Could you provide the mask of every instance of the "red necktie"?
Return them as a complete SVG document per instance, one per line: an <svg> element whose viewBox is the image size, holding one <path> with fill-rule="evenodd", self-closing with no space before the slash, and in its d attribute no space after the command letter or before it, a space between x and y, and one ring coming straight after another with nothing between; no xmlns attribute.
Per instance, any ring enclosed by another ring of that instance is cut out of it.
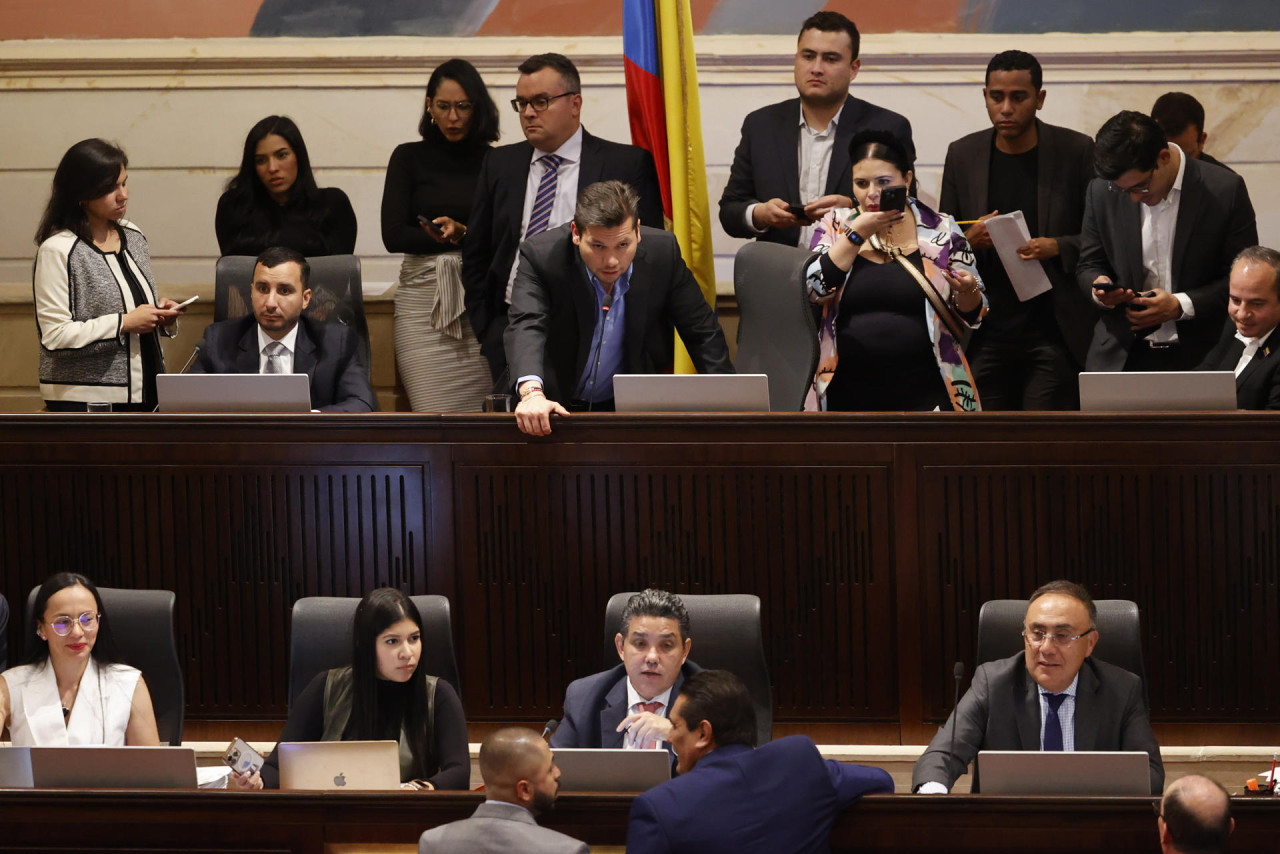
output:
<svg viewBox="0 0 1280 854"><path fill-rule="evenodd" d="M641 702L636 705L641 712L657 713L663 707L663 703L656 701ZM636 747L640 749L649 749L658 747L658 742L654 739L648 739L645 743L637 743Z"/></svg>

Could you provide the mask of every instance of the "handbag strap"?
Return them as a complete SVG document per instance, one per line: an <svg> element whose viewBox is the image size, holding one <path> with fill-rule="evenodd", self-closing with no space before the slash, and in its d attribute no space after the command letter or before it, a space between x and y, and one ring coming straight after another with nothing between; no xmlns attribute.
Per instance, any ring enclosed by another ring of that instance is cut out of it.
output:
<svg viewBox="0 0 1280 854"><path fill-rule="evenodd" d="M878 234L873 234L869 240L873 248L891 257L909 272L924 292L935 312L942 320L955 340L959 342L963 337L963 330L954 312L944 300L930 281L899 251L891 251L885 248Z"/></svg>

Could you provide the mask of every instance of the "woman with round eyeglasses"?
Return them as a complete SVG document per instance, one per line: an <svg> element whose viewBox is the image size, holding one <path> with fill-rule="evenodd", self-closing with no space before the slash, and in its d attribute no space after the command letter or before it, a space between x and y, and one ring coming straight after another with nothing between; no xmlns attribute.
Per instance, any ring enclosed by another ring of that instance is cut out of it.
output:
<svg viewBox="0 0 1280 854"><path fill-rule="evenodd" d="M59 573L49 578L38 590L34 606L37 621L36 634L43 643L27 663L0 674L0 729L8 724L13 746L137 745L158 746L159 740L151 697L139 670L114 661L109 625L97 590L87 577L74 573Z"/></svg>
<svg viewBox="0 0 1280 854"><path fill-rule="evenodd" d="M352 665L318 673L292 704L278 743L389 740L398 742L401 788L408 790L466 790L470 779L470 761L465 717L459 697L447 681L427 674L420 665L422 650L422 618L411 598L395 588L378 588L365 595L356 608L352 629ZM232 770L229 786L245 790L276 789L280 784L277 747L259 771L247 776Z"/></svg>
<svg viewBox="0 0 1280 854"><path fill-rule="evenodd" d="M489 369L464 309L460 244L464 241L482 161L499 134L498 110L477 70L466 60L454 58L435 68L427 84L425 108L418 127L421 140L399 145L392 154L387 169L381 211L382 236L386 250L404 254L395 300L395 350L398 370L414 412L477 411L491 385Z"/></svg>

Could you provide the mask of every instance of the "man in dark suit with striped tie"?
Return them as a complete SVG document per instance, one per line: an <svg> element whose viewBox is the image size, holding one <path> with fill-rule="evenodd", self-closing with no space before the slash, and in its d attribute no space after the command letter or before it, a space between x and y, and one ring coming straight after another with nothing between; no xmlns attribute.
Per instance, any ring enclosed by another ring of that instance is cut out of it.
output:
<svg viewBox="0 0 1280 854"><path fill-rule="evenodd" d="M1238 406L1242 409L1280 409L1280 336L1274 333L1280 322L1280 252L1260 245L1242 250L1232 265L1228 288L1228 322L1218 343L1199 366L1200 370L1231 371L1235 372Z"/></svg>
<svg viewBox="0 0 1280 854"><path fill-rule="evenodd" d="M574 63L558 53L535 55L521 63L513 107L520 115L525 141L491 149L482 165L463 251L463 277L466 310L496 382L507 368L503 343L519 245L525 239L571 221L579 189L601 180L620 180L632 186L640 195L640 220L645 226L664 228L662 201L653 156L642 148L598 139L581 127L581 83Z"/></svg>

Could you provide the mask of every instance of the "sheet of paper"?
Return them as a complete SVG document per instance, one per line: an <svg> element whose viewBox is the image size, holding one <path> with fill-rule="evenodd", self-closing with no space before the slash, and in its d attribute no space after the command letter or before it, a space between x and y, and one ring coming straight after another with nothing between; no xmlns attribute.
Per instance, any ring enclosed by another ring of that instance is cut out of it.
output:
<svg viewBox="0 0 1280 854"><path fill-rule="evenodd" d="M1021 210L989 218L985 222L993 244L1020 301L1026 301L1050 290L1052 285L1039 261L1023 259L1016 252L1031 239Z"/></svg>

